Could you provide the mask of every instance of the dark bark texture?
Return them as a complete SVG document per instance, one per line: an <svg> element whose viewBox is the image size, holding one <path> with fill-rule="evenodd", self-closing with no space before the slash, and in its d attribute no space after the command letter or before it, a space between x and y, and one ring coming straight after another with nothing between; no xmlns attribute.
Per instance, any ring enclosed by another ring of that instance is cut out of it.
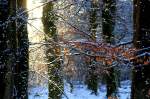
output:
<svg viewBox="0 0 150 99"><path fill-rule="evenodd" d="M116 0L103 0L102 18L102 29L103 37L106 42L107 43L111 43L112 45L114 41L113 38L114 38L113 31L115 26L116 10ZM106 74L105 79L106 79L107 91L107 97L115 96L117 88L117 77L116 75L117 73L114 67L112 67L108 69L109 74Z"/></svg>
<svg viewBox="0 0 150 99"><path fill-rule="evenodd" d="M7 87L6 78L5 80L7 73L8 75L7 60L9 58L5 57L8 55L6 51L7 47L7 42L5 42L9 39L7 38L8 34L7 35L8 31L8 26L5 25L9 15L9 5L8 0L4 0L0 1L0 99L4 99L5 98L4 95L6 91ZM10 94L7 95L10 96Z"/></svg>
<svg viewBox="0 0 150 99"><path fill-rule="evenodd" d="M132 90L131 99L150 99L150 75L149 70L150 72L150 66L149 62L150 56L148 53L150 52L150 19L149 21L150 16L149 12L150 6L150 1L146 0L134 0L134 36L133 40L134 42L134 46L138 49L143 49L138 51L135 54L136 58L133 61L134 68L132 74L133 72L132 81Z"/></svg>
<svg viewBox="0 0 150 99"><path fill-rule="evenodd" d="M0 99L27 99L28 95L27 94L28 74L28 45L27 22L27 15L26 13L22 13L23 10L21 11L20 9L20 13L18 12L20 8L24 9L26 6L26 0L19 0L21 1L13 0L1 0L0 3L0 17L1 15L0 22L0 46L0 57L1 55L0 62L0 87Z"/></svg>
<svg viewBox="0 0 150 99"><path fill-rule="evenodd" d="M88 67L88 72L86 76L85 83L86 85L87 83L88 89L89 89L91 90L93 94L97 95L98 93L98 78L99 80L98 76L99 75L93 72L96 72L97 67L94 65L93 65L95 61L96 63L96 57L90 57L90 62L86 62L86 64ZM98 24L98 15L100 7L98 2L93 0L91 0L91 7L89 13L89 21L90 25L89 29L92 42L96 42L96 35Z"/></svg>

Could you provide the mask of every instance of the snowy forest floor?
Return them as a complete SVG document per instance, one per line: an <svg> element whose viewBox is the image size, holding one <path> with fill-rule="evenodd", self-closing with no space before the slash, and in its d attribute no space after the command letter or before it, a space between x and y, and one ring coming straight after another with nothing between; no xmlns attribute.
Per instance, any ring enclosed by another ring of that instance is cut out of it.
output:
<svg viewBox="0 0 150 99"><path fill-rule="evenodd" d="M86 88L88 87L83 84L78 84L74 85L73 91L71 92L70 93L71 88L70 90L70 86L69 84L65 82L64 87L64 92L69 98L70 99L106 99L106 85L102 85L99 87L99 91L97 96L93 94L91 94L91 91ZM29 90L29 99L48 99L48 88L46 87L40 86L36 86L38 87L30 87ZM131 81L129 80L125 80L127 81L122 81L121 83L121 87L118 88L118 99L130 99L131 85ZM62 99L66 99L66 97L62 96Z"/></svg>

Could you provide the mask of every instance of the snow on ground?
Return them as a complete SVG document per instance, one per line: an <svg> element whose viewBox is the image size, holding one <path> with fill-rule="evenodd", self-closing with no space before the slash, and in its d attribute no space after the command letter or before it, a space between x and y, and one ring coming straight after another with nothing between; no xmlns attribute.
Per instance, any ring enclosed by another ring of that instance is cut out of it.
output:
<svg viewBox="0 0 150 99"><path fill-rule="evenodd" d="M28 92L29 96L29 99L48 99L48 88L47 87L37 86L35 87L33 87L29 88Z"/></svg>
<svg viewBox="0 0 150 99"><path fill-rule="evenodd" d="M85 85L75 85L72 93L70 93L70 89L69 84L66 84L64 90L65 88L65 92L69 98L70 99L104 99L104 98L106 94L106 92L104 91L99 92L98 96L97 96L93 94L91 94L91 91L87 89ZM62 99L66 99L64 96Z"/></svg>
<svg viewBox="0 0 150 99"><path fill-rule="evenodd" d="M130 99L131 87L131 81L127 80L128 81L123 81L121 82L121 86L122 87L118 88L118 98L121 99Z"/></svg>
<svg viewBox="0 0 150 99"><path fill-rule="evenodd" d="M64 87L64 91L66 95L67 95L69 99L106 99L106 87L105 85L101 85L99 89L99 93L96 97L94 94L91 94L91 91L87 89L87 87L85 85L81 84L74 85L74 87L72 91L73 92L70 92L71 88L70 90L70 85L67 83L65 83ZM29 88L29 99L48 99L48 88L39 86L35 87L33 87ZM131 81L127 80L128 81L123 81L121 82L121 86L122 87L118 88L118 99L130 99L130 95L131 89L130 91ZM62 96L62 99L68 99L64 96Z"/></svg>

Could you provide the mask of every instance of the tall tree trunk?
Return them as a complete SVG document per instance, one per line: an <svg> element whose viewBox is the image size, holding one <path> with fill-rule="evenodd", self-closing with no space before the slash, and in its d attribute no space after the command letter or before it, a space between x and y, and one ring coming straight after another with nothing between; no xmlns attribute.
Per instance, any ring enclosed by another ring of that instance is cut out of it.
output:
<svg viewBox="0 0 150 99"><path fill-rule="evenodd" d="M56 43L58 42L57 35L57 31L55 23L56 19L57 19L53 12L52 12L54 8L53 7L54 4L51 2L49 3L45 6L44 5L43 12L43 17L42 19L44 27L44 31L46 35L46 36L45 40L49 43L51 44L49 45L47 45L46 48L47 49L46 53L48 61L46 62L51 63L48 66L49 85L49 99L61 99L62 92L63 88L63 81L62 79L59 71L60 71L61 64L59 59L57 60L56 60L60 55L60 49L59 45L56 44L56 45L51 42L47 41L52 38L52 40L56 42Z"/></svg>
<svg viewBox="0 0 150 99"><path fill-rule="evenodd" d="M29 69L28 62L28 48L29 46L28 41L27 24L27 15L26 8L27 0L17 0L16 5L17 10L16 17L17 17L16 22L16 28L17 26L16 35L16 59L15 74L15 78L14 82L16 89L17 93L16 98L19 98L28 99L28 89L27 91L28 87L28 67ZM23 13L20 15L18 14Z"/></svg>
<svg viewBox="0 0 150 99"><path fill-rule="evenodd" d="M88 89L92 90L92 94L93 92L96 96L98 93L98 82L99 84L98 79L98 75L94 73L96 70L97 69L95 65L94 66L94 62L96 62L96 57L90 57L90 62L87 63L88 67L88 71L85 83L86 85L87 83ZM98 24L97 20L98 16L98 14L99 4L97 0L92 0L91 3L91 7L89 13L89 18L90 28L89 30L91 34L90 35L93 42L96 42L96 35Z"/></svg>
<svg viewBox="0 0 150 99"><path fill-rule="evenodd" d="M4 0L6 1L1 1L2 7L2 11L1 16L2 14L2 20L1 22L3 23L2 30L1 41L2 39L1 44L2 44L1 46L2 50L1 55L1 60L0 60L2 68L1 67L2 71L2 79L1 77L2 83L1 87L2 93L1 91L2 95L1 94L0 98L5 99L12 99L13 95L13 78L14 80L13 73L14 66L15 60L14 62L15 58L15 50L13 48L13 43L16 43L11 41L16 39L12 37L13 33L15 36L16 28L16 27L14 19L11 18L14 16L15 16L16 8L16 1L14 0Z"/></svg>
<svg viewBox="0 0 150 99"><path fill-rule="evenodd" d="M146 53L146 52L150 52L150 49L146 47L150 47L150 19L149 21L150 15L147 13L149 13L150 5L150 1L146 0L134 0L134 36L133 40L134 42L134 46L139 49L145 48L144 49L139 51L135 53L135 56ZM149 75L150 68L150 64L144 64L149 60L150 56L147 54L143 55L145 56L141 56L138 58L134 59L133 64L134 62L134 68L132 74L132 84L131 99L149 99L150 97L150 73Z"/></svg>
<svg viewBox="0 0 150 99"><path fill-rule="evenodd" d="M116 8L116 0L103 0L103 4L102 15L102 29L103 37L106 42L107 43L111 43L112 45L114 41L113 39L114 35L113 37L113 31L115 26ZM116 79L116 75L115 68L112 67L108 69L109 75L107 75L105 76L107 87L107 97L110 97L111 96L116 92L117 88L117 82L115 81Z"/></svg>
<svg viewBox="0 0 150 99"><path fill-rule="evenodd" d="M8 0L9 6L9 12L8 10L9 14L9 21L8 19L9 24L8 26L9 32L6 34L8 35L7 38L7 49L11 50L10 51L9 54L7 61L8 66L7 67L9 73L8 74L7 76L6 74L7 81L9 81L8 85L6 90L10 90L12 92L6 91L5 94L5 99L10 99L10 97L13 98L14 92L14 71L13 71L15 67L15 62L16 64L15 60L16 56L15 58L16 50L16 0ZM8 95L10 94L11 96Z"/></svg>
<svg viewBox="0 0 150 99"><path fill-rule="evenodd" d="M11 80L8 78L11 78L10 73L11 75L11 71L7 69L11 66L8 66L7 62L8 58L7 47L8 49L7 43L9 30L8 32L8 24L6 22L8 18L9 14L9 4L8 0L3 0L1 1L0 2L0 47L1 45L0 50L0 99L10 99L11 97L11 91L12 91L10 86L11 84ZM7 97L4 96L7 94ZM6 81L6 79L8 80L10 81Z"/></svg>
<svg viewBox="0 0 150 99"><path fill-rule="evenodd" d="M1 31L2 34L0 34L1 39L1 43L0 44L2 44L1 47L0 52L1 56L0 61L1 64L0 69L1 75L0 75L2 82L0 82L0 98L3 99L13 99L20 98L27 99L27 84L28 78L24 78L27 77L27 73L24 77L22 74L24 74L24 71L27 71L28 65L27 66L28 62L27 58L28 56L28 52L22 49L27 49L29 48L25 46L28 46L27 39L29 39L23 35L28 35L27 34L27 32L26 23L22 25L21 24L21 29L17 31L17 19L16 14L17 6L17 0L4 0L6 1L1 1L2 9L0 14L2 18L0 22L4 23L3 24ZM22 41L19 39L20 40L19 42L22 42L22 47L21 52L20 50L20 55L15 55L18 54L18 47L20 47L18 43L18 37L17 32L21 32L22 34L22 38L26 39L26 40ZM25 2L21 2L24 4L25 4ZM21 89L26 89L24 90L19 90ZM23 14L22 17L24 17ZM19 75L20 77L20 78L18 77ZM25 58L20 58L23 57ZM25 67L26 69L23 68ZM9 15L9 19L8 17ZM27 80L24 80L25 79Z"/></svg>

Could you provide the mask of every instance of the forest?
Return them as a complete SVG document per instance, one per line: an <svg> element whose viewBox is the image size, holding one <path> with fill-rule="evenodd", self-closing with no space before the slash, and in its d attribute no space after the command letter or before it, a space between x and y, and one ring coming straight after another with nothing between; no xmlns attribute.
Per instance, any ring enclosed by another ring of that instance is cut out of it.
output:
<svg viewBox="0 0 150 99"><path fill-rule="evenodd" d="M0 0L0 99L150 99L150 24L150 16L149 12L150 6L150 0Z"/></svg>

